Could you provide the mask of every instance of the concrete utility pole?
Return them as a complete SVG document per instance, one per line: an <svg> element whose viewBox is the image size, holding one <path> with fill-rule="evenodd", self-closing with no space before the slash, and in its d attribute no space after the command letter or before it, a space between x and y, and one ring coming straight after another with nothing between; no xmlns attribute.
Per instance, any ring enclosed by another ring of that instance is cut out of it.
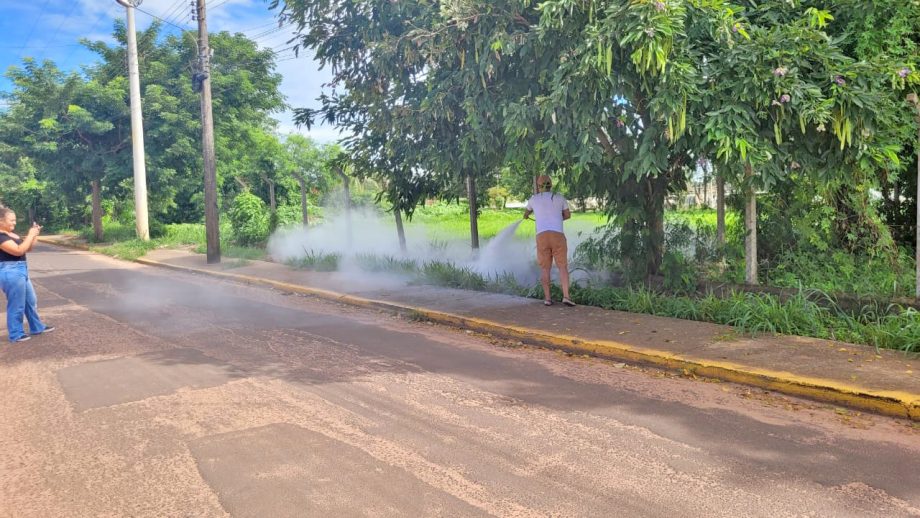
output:
<svg viewBox="0 0 920 518"><path fill-rule="evenodd" d="M200 81L201 95L201 118L204 174L205 218L207 249L207 263L212 264L220 262L219 215L217 204L216 179L216 165L210 75L210 52L207 25L205 0L197 0L197 17L199 33L199 70L195 80Z"/></svg>
<svg viewBox="0 0 920 518"><path fill-rule="evenodd" d="M130 99L131 129L132 140L136 227L137 237L144 241L149 240L148 207L142 113L135 20L135 7L140 4L142 0L115 0L126 8L127 26L127 47Z"/></svg>

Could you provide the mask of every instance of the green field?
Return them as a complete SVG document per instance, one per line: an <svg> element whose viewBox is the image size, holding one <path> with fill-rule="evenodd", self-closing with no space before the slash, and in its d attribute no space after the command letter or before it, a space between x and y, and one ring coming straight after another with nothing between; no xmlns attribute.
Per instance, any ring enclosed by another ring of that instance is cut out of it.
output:
<svg viewBox="0 0 920 518"><path fill-rule="evenodd" d="M450 204L452 205L441 204L419 208L407 226L424 226L430 239L438 241L469 239L470 229L467 205ZM522 218L523 209L482 209L478 221L480 238L486 240L492 238L508 226ZM566 222L567 230L572 231L591 230L606 223L606 216L602 213L596 212L574 213L570 221ZM535 227L531 220L520 225L516 233L518 237L534 237Z"/></svg>

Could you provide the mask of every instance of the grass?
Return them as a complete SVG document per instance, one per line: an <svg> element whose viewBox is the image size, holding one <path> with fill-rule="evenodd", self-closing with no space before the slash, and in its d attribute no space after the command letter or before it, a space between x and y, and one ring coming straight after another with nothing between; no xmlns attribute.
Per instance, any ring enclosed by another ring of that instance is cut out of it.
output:
<svg viewBox="0 0 920 518"><path fill-rule="evenodd" d="M912 308L890 308L885 311L864 311L857 314L849 313L834 305L820 304L815 299L826 295L815 292L800 291L791 298L784 300L772 295L746 292L735 292L725 297L717 297L712 294L699 298L662 294L643 289L574 287L571 294L573 302L610 309L729 325L746 334L764 333L794 335L836 340L916 353L920 352L920 322L917 311Z"/></svg>
<svg viewBox="0 0 920 518"><path fill-rule="evenodd" d="M341 258L341 254L316 252L312 250L305 250L305 255L299 258L288 260L286 264L295 268L313 271L326 272L337 271Z"/></svg>
<svg viewBox="0 0 920 518"><path fill-rule="evenodd" d="M468 206L464 204L437 204L432 206L420 207L407 225L424 225L431 240L439 241L462 240L469 239L470 229L468 215ZM482 209L478 221L480 239L488 239L494 237L505 228L522 217L524 209ZM574 230L588 230L607 223L606 215L599 212L573 212L571 220L565 223ZM526 222L518 228L516 235L522 237L532 237L536 234L533 222Z"/></svg>
<svg viewBox="0 0 920 518"><path fill-rule="evenodd" d="M126 260L135 260L158 248L173 248L192 247L196 253L206 253L206 240L204 224L172 224L164 226L163 235L147 241L137 240L135 226L113 222L104 222L103 227L104 242L98 243L94 242L92 228L82 230L76 233L87 242L92 251ZM253 260L264 259L266 252L262 249L235 245L228 240L222 240L221 245L222 256L244 260ZM221 230L221 235L228 236L231 229L225 225Z"/></svg>
<svg viewBox="0 0 920 518"><path fill-rule="evenodd" d="M803 286L828 292L852 294L858 297L912 297L915 292L915 274L913 258L905 251L893 262L887 258L879 257L858 256L840 251L835 251L818 256L801 252L788 252L782 255L777 263L766 271L766 283L772 286L793 288Z"/></svg>
<svg viewBox="0 0 920 518"><path fill-rule="evenodd" d="M849 313L834 304L825 293L802 290L785 300L770 294L735 292L720 298L711 293L702 297L678 296L642 289L610 287L572 286L571 297L577 304L607 309L728 325L745 334L784 334L836 340L916 353L920 352L920 314L911 308L881 308L867 309L855 314ZM522 286L508 275L489 277L453 263L432 261L419 264L413 260L365 254L357 258L357 264L366 271L399 273L408 276L413 283L542 298L542 289L539 285L530 287ZM318 271L333 271L341 261L341 255L310 252L301 260L288 263L295 267ZM562 298L558 286L553 286L554 297Z"/></svg>

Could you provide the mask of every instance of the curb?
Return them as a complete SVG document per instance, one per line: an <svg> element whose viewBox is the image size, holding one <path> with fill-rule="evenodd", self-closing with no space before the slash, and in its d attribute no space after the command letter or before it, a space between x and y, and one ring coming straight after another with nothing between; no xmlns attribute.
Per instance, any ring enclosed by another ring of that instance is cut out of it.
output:
<svg viewBox="0 0 920 518"><path fill-rule="evenodd" d="M602 340L587 341L570 336L551 333L418 307L365 298L258 277L176 265L140 258L133 262L145 265L227 279L254 285L268 286L283 291L302 294L359 307L383 310L398 314L413 314L436 323L519 340L535 345L546 346L609 359L636 362L675 371L742 384L818 401L920 422L920 395L896 391L878 391L825 379L800 376L789 373L756 368L729 362L714 361L676 355L663 351L635 347L614 341ZM89 249L77 245L59 243L52 240L42 240L46 243L83 250Z"/></svg>

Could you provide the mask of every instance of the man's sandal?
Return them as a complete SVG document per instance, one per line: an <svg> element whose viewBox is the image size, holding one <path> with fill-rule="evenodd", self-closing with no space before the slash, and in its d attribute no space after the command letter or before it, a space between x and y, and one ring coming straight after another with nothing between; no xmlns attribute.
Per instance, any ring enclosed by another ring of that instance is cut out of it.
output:
<svg viewBox="0 0 920 518"><path fill-rule="evenodd" d="M566 306L570 307L574 307L577 305L569 299L568 298L564 298L562 301L562 303Z"/></svg>

